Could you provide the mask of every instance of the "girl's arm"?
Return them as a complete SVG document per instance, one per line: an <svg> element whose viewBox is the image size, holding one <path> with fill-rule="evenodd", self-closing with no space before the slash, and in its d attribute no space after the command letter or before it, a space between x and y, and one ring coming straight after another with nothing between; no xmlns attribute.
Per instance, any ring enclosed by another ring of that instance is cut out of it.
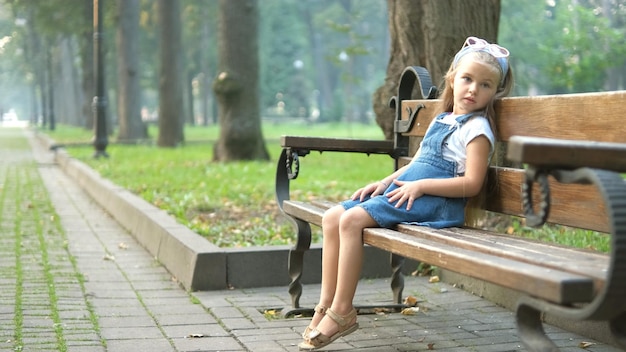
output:
<svg viewBox="0 0 626 352"><path fill-rule="evenodd" d="M466 171L464 176L440 179L425 179L414 181L394 181L394 183L400 187L387 194L390 202L394 202L398 199L397 208L406 202L407 210L411 208L414 200L426 194L436 196L452 198L469 198L475 196L480 192L485 178L488 165L489 154L491 145L487 137L481 135L472 140L467 146L467 150Z"/></svg>

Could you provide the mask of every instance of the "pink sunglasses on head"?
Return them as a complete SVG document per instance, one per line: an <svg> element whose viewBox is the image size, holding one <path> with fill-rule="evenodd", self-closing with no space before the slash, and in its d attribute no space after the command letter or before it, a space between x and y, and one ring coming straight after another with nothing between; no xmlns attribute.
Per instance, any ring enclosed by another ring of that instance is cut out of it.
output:
<svg viewBox="0 0 626 352"><path fill-rule="evenodd" d="M496 44L491 44L484 40L480 38L474 37L468 37L464 43L463 47L470 47L474 49L487 51L492 55L497 58L504 58L509 57L509 52L507 49Z"/></svg>

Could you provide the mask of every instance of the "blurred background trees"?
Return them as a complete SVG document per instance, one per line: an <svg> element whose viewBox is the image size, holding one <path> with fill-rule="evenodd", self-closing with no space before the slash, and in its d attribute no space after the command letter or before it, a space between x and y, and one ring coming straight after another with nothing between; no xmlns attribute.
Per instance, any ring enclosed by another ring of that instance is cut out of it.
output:
<svg viewBox="0 0 626 352"><path fill-rule="evenodd" d="M399 4L402 0L326 0L310 1L288 0L265 0L258 2L258 91L259 111L263 122L301 119L311 122L375 123L372 95L385 81L392 43L388 25L390 4ZM120 14L120 7L136 4L115 0L105 0L104 35L109 120L121 139L143 138L143 126L124 125L138 116L142 124L155 123L161 117L174 115L181 124L209 125L218 123L218 103L211 86L219 73L218 16L220 3L216 0L179 0L180 39L167 39L171 31L163 32L163 22L158 19L159 0L137 0L136 24L128 25ZM14 110L19 117L49 128L51 121L93 129L91 105L93 94L93 29L91 0L0 0L0 115ZM511 50L516 77L515 95L551 94L624 89L626 85L626 43L623 39L626 25L626 0L493 0L481 4L500 4L497 41ZM420 18L406 19L419 24L421 40L428 47L452 55L462 43L461 39L493 20L493 14L486 13L484 19L474 18L475 26L443 16L441 23L472 32L455 32L452 40L440 32L434 33ZM161 66L165 56L161 49L177 55L177 72L179 88L174 110L163 116L162 95L172 98L172 94L161 91L163 68L175 69L171 65ZM422 61L409 64L424 64L434 71L449 64L450 58L431 57L432 50L423 51ZM131 71L136 80L135 84L139 102L132 106L123 100L133 95L122 88ZM435 2L421 1L422 11ZM178 136L173 145L185 140L180 131Z"/></svg>

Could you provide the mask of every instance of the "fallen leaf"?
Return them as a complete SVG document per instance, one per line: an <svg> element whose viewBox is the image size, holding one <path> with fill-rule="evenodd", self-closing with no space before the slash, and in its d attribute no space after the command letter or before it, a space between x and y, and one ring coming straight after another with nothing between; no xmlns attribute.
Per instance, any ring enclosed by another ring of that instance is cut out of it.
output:
<svg viewBox="0 0 626 352"><path fill-rule="evenodd" d="M118 244L118 248L124 250L128 249L128 245L126 243L122 242Z"/></svg>
<svg viewBox="0 0 626 352"><path fill-rule="evenodd" d="M270 310L265 310L264 313L266 315L275 316L277 314L276 311L277 310L272 309Z"/></svg>
<svg viewBox="0 0 626 352"><path fill-rule="evenodd" d="M578 346L579 348L583 348L584 349L594 345L596 345L596 343L583 341L581 342L580 342Z"/></svg>
<svg viewBox="0 0 626 352"><path fill-rule="evenodd" d="M417 340L417 341L421 343L422 342L425 340L425 337L421 337L421 338Z"/></svg>
<svg viewBox="0 0 626 352"><path fill-rule="evenodd" d="M105 260L111 261L115 261L115 257L113 255L105 254L103 258Z"/></svg>
<svg viewBox="0 0 626 352"><path fill-rule="evenodd" d="M413 307L417 305L418 301L418 300L416 297L412 296L407 296L404 301L403 303L408 306Z"/></svg>
<svg viewBox="0 0 626 352"><path fill-rule="evenodd" d="M431 343L427 344L427 346L428 350L432 350L436 349L434 347L435 344L434 343Z"/></svg>
<svg viewBox="0 0 626 352"><path fill-rule="evenodd" d="M438 283L440 280L438 276L431 276L429 279L429 283Z"/></svg>
<svg viewBox="0 0 626 352"><path fill-rule="evenodd" d="M373 309L374 313L378 315L384 315L390 312L389 309L385 308L382 308L378 307Z"/></svg>
<svg viewBox="0 0 626 352"><path fill-rule="evenodd" d="M402 315L414 315L418 313L419 311L419 307L407 307L409 308L404 308L401 312Z"/></svg>

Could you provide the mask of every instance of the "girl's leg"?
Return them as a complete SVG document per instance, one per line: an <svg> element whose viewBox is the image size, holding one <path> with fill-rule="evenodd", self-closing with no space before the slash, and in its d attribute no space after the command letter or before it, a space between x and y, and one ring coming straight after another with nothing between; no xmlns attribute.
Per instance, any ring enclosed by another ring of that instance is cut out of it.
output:
<svg viewBox="0 0 626 352"><path fill-rule="evenodd" d="M338 315L347 315L353 310L353 300L361 272L363 256L363 249L362 232L364 228L378 226L372 217L361 207L354 207L343 213L339 222L339 247L337 267L337 277L335 278L336 288L330 309ZM331 336L339 330L339 327L335 321L326 316L319 324L317 328L323 335Z"/></svg>
<svg viewBox="0 0 626 352"><path fill-rule="evenodd" d="M327 210L324 215L322 221L323 240L322 249L322 276L320 297L317 310L320 311L320 308L329 309L333 300L337 283L337 270L339 250L339 221L342 215L345 211L341 204ZM308 332L317 326L324 315L316 312L313 317L309 327L306 332Z"/></svg>

